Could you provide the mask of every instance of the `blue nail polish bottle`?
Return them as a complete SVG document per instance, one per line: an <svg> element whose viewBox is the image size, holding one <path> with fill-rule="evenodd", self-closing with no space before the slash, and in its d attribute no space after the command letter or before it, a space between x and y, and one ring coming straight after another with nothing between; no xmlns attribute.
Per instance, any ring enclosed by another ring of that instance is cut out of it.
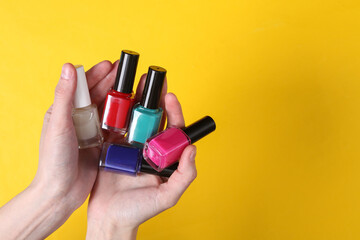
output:
<svg viewBox="0 0 360 240"><path fill-rule="evenodd" d="M156 175L163 177L170 177L173 172L177 169L178 164L175 164L166 168L162 172L158 172L151 167L144 159L142 154L144 149L123 145L106 142L103 145L99 164L100 168L108 171L130 175L135 176L139 173L146 173Z"/></svg>
<svg viewBox="0 0 360 240"><path fill-rule="evenodd" d="M159 107L159 103L166 74L166 69L156 66L150 66L148 72L142 97L141 102L135 106L132 112L127 139L130 144L137 146L141 146L145 143L147 139L154 135L158 132L163 112L163 109Z"/></svg>

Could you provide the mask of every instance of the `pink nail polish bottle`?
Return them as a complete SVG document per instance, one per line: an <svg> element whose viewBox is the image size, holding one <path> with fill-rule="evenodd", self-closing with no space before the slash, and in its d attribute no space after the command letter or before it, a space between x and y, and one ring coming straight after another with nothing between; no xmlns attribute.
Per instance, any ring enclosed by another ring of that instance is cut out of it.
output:
<svg viewBox="0 0 360 240"><path fill-rule="evenodd" d="M194 123L187 127L182 129L174 127L169 128L155 135L147 140L144 147L143 152L144 159L156 170L160 172L165 168L173 164L179 160L184 149L189 145L194 143L216 129L216 126L214 121L211 117L207 116Z"/></svg>

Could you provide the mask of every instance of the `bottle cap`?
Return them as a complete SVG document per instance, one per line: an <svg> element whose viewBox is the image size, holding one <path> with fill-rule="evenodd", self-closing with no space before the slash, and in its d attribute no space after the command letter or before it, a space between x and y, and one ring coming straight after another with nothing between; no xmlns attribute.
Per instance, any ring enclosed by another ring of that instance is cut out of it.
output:
<svg viewBox="0 0 360 240"><path fill-rule="evenodd" d="M157 171L146 162L145 159L142 159L141 165L140 172L147 173L160 176L163 177L170 177L172 174L177 168L179 163L178 162L164 169L160 172Z"/></svg>
<svg viewBox="0 0 360 240"><path fill-rule="evenodd" d="M139 53L132 51L127 50L123 50L121 54L118 68L117 73L115 80L114 88L113 89L119 92L124 93L132 93L137 66L139 57Z"/></svg>
<svg viewBox="0 0 360 240"><path fill-rule="evenodd" d="M163 86L166 74L166 69L156 66L150 66L148 72L145 84L141 101L141 105L146 108L152 109L156 109L159 107L159 103L161 96Z"/></svg>
<svg viewBox="0 0 360 240"><path fill-rule="evenodd" d="M88 88L87 81L84 69L85 68L81 65L75 65L74 67L76 68L77 76L77 86L74 99L74 108L82 108L91 105L91 101Z"/></svg>
<svg viewBox="0 0 360 240"><path fill-rule="evenodd" d="M192 124L185 128L183 130L190 139L192 144L212 132L216 129L216 125L213 119L209 116L206 116Z"/></svg>

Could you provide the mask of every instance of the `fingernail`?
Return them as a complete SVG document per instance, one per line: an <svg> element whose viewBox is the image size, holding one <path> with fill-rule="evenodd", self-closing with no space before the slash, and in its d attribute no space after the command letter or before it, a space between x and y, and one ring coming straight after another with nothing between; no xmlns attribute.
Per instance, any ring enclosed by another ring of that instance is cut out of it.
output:
<svg viewBox="0 0 360 240"><path fill-rule="evenodd" d="M71 78L72 77L72 73L70 69L67 65L68 64L64 64L62 68L61 77L62 79L66 79L67 80Z"/></svg>

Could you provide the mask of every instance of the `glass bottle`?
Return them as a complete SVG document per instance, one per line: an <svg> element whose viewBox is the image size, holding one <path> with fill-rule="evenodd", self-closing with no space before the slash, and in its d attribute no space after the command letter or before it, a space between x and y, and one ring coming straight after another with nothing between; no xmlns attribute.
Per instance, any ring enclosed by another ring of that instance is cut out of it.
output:
<svg viewBox="0 0 360 240"><path fill-rule="evenodd" d="M103 140L102 131L101 132L99 117L97 107L96 105L91 103L87 82L85 73L83 65L77 65L75 66L77 73L77 86L75 94L74 103L74 107L72 112L72 116L75 129L78 141L79 148L88 148L98 146L102 144Z"/></svg>
<svg viewBox="0 0 360 240"><path fill-rule="evenodd" d="M216 129L216 126L214 121L211 117L207 116L194 123L187 127L182 129L174 127L165 130L148 139L145 144L143 151L143 155L145 159L155 170L160 171L169 166L173 164L179 160L184 149L189 145L194 143Z"/></svg>
<svg viewBox="0 0 360 240"><path fill-rule="evenodd" d="M145 143L146 139L152 136L158 132L162 117L163 111L159 106L162 90L166 74L166 69L156 66L150 66L148 72L143 92L142 98L140 103L135 106L132 112L129 128L128 134L127 138L129 143L134 145L141 146Z"/></svg>
<svg viewBox="0 0 360 240"><path fill-rule="evenodd" d="M133 91L133 87L139 56L139 54L133 51L123 50L120 59L114 86L108 93L105 101L102 120L102 128L110 131L117 132L123 135L126 133L128 126L129 120L133 106L135 102Z"/></svg>

